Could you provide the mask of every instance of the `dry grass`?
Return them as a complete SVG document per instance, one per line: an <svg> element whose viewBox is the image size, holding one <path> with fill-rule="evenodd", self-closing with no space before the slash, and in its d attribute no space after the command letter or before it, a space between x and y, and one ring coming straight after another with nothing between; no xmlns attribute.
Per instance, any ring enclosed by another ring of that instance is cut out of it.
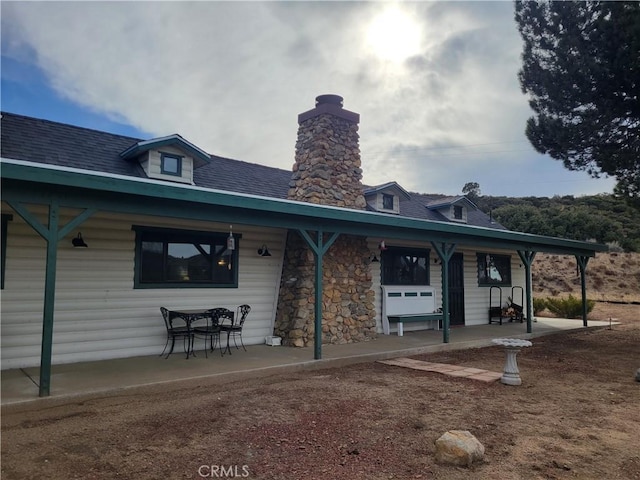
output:
<svg viewBox="0 0 640 480"><path fill-rule="evenodd" d="M523 384L519 387L446 376L371 362L347 367L289 373L227 384L157 385L94 397L71 399L39 409L35 404L2 407L2 480L45 478L55 480L84 479L91 480L216 478L211 469L223 466L237 477L254 479L359 480L417 479L476 480L619 480L640 479L640 397L634 375L640 364L640 306L598 303L602 315L611 315L613 305L621 322L611 327L566 332L534 339L532 348L523 349L518 358ZM437 464L434 455L434 441L447 430L469 430L485 447L485 462L466 468ZM486 347L415 356L421 360L500 371L506 359L502 347Z"/></svg>
<svg viewBox="0 0 640 480"><path fill-rule="evenodd" d="M589 260L586 271L587 283L587 295L590 300L611 302L640 302L640 253L602 253ZM549 254L537 254L532 266L533 288L534 297L539 298L565 296L569 295L580 296L581 292L580 278L575 257Z"/></svg>

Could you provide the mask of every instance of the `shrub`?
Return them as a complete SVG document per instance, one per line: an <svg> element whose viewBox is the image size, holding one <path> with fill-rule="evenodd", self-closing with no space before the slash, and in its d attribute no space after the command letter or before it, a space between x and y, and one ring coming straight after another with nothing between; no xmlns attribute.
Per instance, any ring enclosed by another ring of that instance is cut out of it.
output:
<svg viewBox="0 0 640 480"><path fill-rule="evenodd" d="M536 315L540 312L546 309L546 300L543 298L535 298L534 296L533 301L533 314Z"/></svg>
<svg viewBox="0 0 640 480"><path fill-rule="evenodd" d="M613 252L617 253L624 252L624 248L622 247L618 241L613 241L611 242L607 242L606 245L608 246L609 252Z"/></svg>
<svg viewBox="0 0 640 480"><path fill-rule="evenodd" d="M571 295L566 298L549 298L545 300L545 304L546 308L558 317L567 318L580 318L582 315L582 300ZM595 301L591 300L587 300L587 313L591 312L595 305Z"/></svg>

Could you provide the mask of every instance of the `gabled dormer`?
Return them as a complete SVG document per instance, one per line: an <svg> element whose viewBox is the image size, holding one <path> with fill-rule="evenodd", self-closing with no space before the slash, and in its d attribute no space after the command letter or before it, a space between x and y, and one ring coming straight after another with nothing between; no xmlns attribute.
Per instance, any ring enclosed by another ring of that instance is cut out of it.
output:
<svg viewBox="0 0 640 480"><path fill-rule="evenodd" d="M451 221L462 223L468 223L468 211L477 210L477 206L466 197L464 196L458 196L456 197L446 197L430 202L424 206L430 210L437 211L447 219Z"/></svg>
<svg viewBox="0 0 640 480"><path fill-rule="evenodd" d="M408 192L395 182L390 182L385 184L365 189L364 194L368 207L375 211L386 213L400 214L400 202L411 198Z"/></svg>
<svg viewBox="0 0 640 480"><path fill-rule="evenodd" d="M149 178L164 180L189 184L193 184L193 170L209 163L211 159L207 153L184 139L179 135L175 134L169 136L138 142L120 154L120 157L127 161L138 162Z"/></svg>

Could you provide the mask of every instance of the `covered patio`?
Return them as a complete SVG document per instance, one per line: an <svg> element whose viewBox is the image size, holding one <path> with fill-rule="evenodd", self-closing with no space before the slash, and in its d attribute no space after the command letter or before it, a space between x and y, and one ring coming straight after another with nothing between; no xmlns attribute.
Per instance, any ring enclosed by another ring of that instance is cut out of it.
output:
<svg viewBox="0 0 640 480"><path fill-rule="evenodd" d="M449 343L442 343L442 332L430 330L408 332L402 337L395 335L382 335L373 341L338 345L324 345L322 360L312 360L308 348L275 347L264 345L247 346L247 351L233 349L232 355L220 356L218 351L206 358L202 350L202 345L197 345L196 356L186 360L184 354L178 349L166 360L159 355L57 365L52 366L52 386L49 398L38 398L39 367L3 370L1 380L1 402L3 406L28 402L55 402L99 394L106 394L144 386L162 385L168 389L194 387L200 385L230 382L301 370L314 370L432 352L493 346L492 339L499 337L530 339L546 335L587 328L601 328L609 326L609 322L589 321L589 327L584 327L582 320L547 318L538 318L534 332L526 333L526 324L506 322L502 325L483 325L451 329ZM500 370L503 365L496 365L496 370Z"/></svg>
<svg viewBox="0 0 640 480"><path fill-rule="evenodd" d="M323 293L323 258L338 237L345 235L413 241L432 247L437 254L441 281L443 327L441 332L424 332L426 341L435 348L448 348L446 344L464 342L467 335L485 331L481 327L462 334L449 326L449 263L460 245L515 251L520 258L526 281L525 298L526 323L516 326L518 333L534 334L532 320L531 265L537 252L543 251L576 256L582 284L583 318L579 327L587 327L585 275L588 260L597 252L607 250L604 245L502 230L398 217L393 215L219 191L180 185L168 185L155 181L89 172L77 169L35 165L28 162L3 159L3 200L44 239L46 246L40 368L26 368L24 391L44 397L67 391L61 371L80 367L56 366L52 360L54 318L56 314L55 297L60 294L56 285L58 246L63 238L98 212L187 219L209 222L223 222L284 229L298 233L311 250L314 258L314 348L288 352L283 359L256 355L255 366L239 368L234 356L216 363L204 363L202 374L192 366L185 372L178 369L179 374L194 377L211 375L210 366L229 362L230 373L268 366L304 365L321 367L332 361L384 352L387 357L416 346L394 337L345 346L322 345ZM114 386L126 387L145 383L146 372L114 375ZM49 212L44 222L30 211L31 205L44 205ZM477 339L489 343L494 336L507 336L505 327L500 333L493 334L491 329ZM62 226L60 220L65 208L72 209L71 220ZM124 358L113 363L130 366L131 359ZM4 378L12 376L11 372L3 372L3 403L5 397ZM258 346L251 350L264 352L265 348ZM539 324L535 334L543 333ZM95 382L90 374L87 384ZM111 362L90 362L102 365ZM127 384L126 375L133 376Z"/></svg>

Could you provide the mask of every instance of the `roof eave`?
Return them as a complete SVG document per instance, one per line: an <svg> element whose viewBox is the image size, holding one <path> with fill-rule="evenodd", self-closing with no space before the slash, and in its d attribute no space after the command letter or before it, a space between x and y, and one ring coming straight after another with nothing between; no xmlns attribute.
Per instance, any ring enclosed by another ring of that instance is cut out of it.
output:
<svg viewBox="0 0 640 480"><path fill-rule="evenodd" d="M545 251L590 256L608 249L605 245L482 227L403 217L397 215L336 207L209 189L190 185L170 184L157 180L137 178L42 164L2 158L1 178L9 180L14 180L93 190L105 192L165 199L178 202L182 201L233 208L240 208L260 214L271 214L311 219L319 225L324 224L347 231L366 231L368 235L418 234L422 232L439 241L443 238L455 243L468 244L479 243L485 245L492 243L519 250Z"/></svg>

